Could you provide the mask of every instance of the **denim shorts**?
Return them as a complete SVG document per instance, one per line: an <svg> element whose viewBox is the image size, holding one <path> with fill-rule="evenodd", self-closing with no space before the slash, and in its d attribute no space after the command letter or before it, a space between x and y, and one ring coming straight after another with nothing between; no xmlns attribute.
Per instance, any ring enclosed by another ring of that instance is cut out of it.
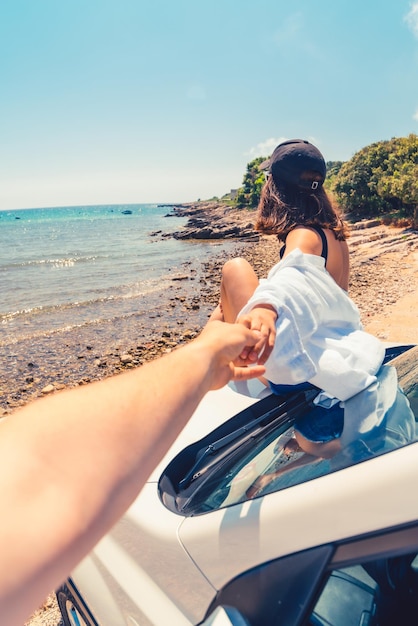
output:
<svg viewBox="0 0 418 626"><path fill-rule="evenodd" d="M296 417L294 427L300 434L310 441L318 443L324 443L340 437L342 433L344 424L344 409L337 404L330 408L326 408L318 406L313 406L308 411L301 415ZM309 382L293 385L282 385L269 382L270 387L273 393L277 395L283 395L292 392L297 392L317 388Z"/></svg>
<svg viewBox="0 0 418 626"><path fill-rule="evenodd" d="M324 443L336 439L340 437L342 433L344 424L344 409L337 404L330 408L315 406L306 413L296 418L294 428L309 441L320 443Z"/></svg>

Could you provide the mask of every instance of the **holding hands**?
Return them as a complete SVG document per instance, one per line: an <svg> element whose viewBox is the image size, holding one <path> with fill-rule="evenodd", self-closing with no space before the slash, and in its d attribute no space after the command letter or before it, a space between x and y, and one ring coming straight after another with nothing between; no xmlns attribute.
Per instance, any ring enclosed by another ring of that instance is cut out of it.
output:
<svg viewBox="0 0 418 626"><path fill-rule="evenodd" d="M206 349L212 357L212 363L208 369L212 378L210 389L216 389L222 387L231 380L246 380L264 375L265 369L263 365L257 358L257 346L262 343L261 333L254 330L248 325L241 325L215 321L208 323L194 342L201 349ZM256 358L242 358L241 354L247 354L247 352Z"/></svg>
<svg viewBox="0 0 418 626"><path fill-rule="evenodd" d="M253 345L246 345L244 349L240 354L239 359L242 364L246 363L248 364L256 362L259 364L265 364L272 351L274 346L276 335L276 329L275 325L277 318L277 312L271 305L265 304L259 304L248 313L236 319L236 323L242 325L251 330L259 332L260 336L259 340Z"/></svg>

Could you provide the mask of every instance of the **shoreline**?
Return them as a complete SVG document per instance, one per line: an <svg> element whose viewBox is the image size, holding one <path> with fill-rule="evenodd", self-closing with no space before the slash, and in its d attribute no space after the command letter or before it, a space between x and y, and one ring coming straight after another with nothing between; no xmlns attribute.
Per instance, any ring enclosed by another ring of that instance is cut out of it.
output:
<svg viewBox="0 0 418 626"><path fill-rule="evenodd" d="M248 233L255 211L226 210L218 203L204 203L204 208L200 205L183 205L177 211L190 216L188 224L180 231L186 240L196 229L196 211L203 231L208 223L217 224L214 239L225 240L220 234L223 228L229 232L233 222L236 234L230 251L217 253L215 240L213 255L210 260L190 262L182 274L172 278L170 288L151 301L148 316L133 315L119 320L117 329L113 329L114 340L110 340L104 323L90 325L42 337L35 345L32 339L7 346L0 368L0 418L37 397L65 388L85 384L140 365L170 351L194 338L204 325L219 299L220 276L223 263L232 256L243 256L253 265L260 278L265 277L268 271L278 260L279 243L275 237L253 233L254 237L249 237ZM416 343L418 339L418 317L416 313L418 299L418 232L410 229L392 227L370 221L352 224L351 236L348 240L351 262L350 296L359 308L364 329L387 342ZM242 239L238 234L245 231Z"/></svg>
<svg viewBox="0 0 418 626"><path fill-rule="evenodd" d="M211 260L196 259L185 263L181 271L176 272L171 278L168 267L167 279L169 287L146 296L146 313L136 313L113 320L95 321L79 326L21 339L0 345L0 418L12 413L16 408L48 393L98 380L140 365L170 351L194 338L206 322L217 301L217 296L213 294L219 287L217 272L211 279ZM231 243L231 252L226 252L213 241L213 260L229 258L240 242Z"/></svg>

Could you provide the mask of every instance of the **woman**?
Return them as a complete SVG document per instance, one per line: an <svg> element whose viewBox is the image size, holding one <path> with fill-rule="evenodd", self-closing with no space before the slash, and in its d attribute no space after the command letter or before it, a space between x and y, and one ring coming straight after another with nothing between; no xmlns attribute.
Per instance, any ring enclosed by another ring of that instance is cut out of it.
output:
<svg viewBox="0 0 418 626"><path fill-rule="evenodd" d="M323 156L316 147L304 140L290 140L278 145L270 159L261 164L260 168L267 170L267 180L263 188L258 209L258 217L255 228L267 234L276 234L284 244L280 252L280 258L285 257L297 248L306 253L325 257L325 267L340 287L347 292L349 277L349 255L346 239L349 234L347 225L340 217L323 188L326 172L326 166ZM243 259L237 258L226 263L223 269L220 306L213 313L212 318L233 322L258 285L258 279L250 264Z"/></svg>
<svg viewBox="0 0 418 626"><path fill-rule="evenodd" d="M268 169L268 175L260 199L256 229L269 234L275 233L283 243L279 261L270 271L267 279L259 280L249 263L240 257L229 261L223 266L220 303L211 318L240 323L261 333L261 339L255 347L259 354L259 361L266 366L266 381L275 393L282 393L297 385L307 382L318 388L317 404L332 406L355 395L373 383L384 358L384 348L380 341L363 331L358 310L347 294L349 278L348 228L331 202L323 188L326 172L326 164L320 151L306 140L295 139L278 144L269 160L260 165L262 169ZM305 437L297 430L297 441L308 453L333 456L344 425L343 412L333 409L329 414L328 424L309 422L311 426ZM240 355L249 365L255 357L251 348Z"/></svg>

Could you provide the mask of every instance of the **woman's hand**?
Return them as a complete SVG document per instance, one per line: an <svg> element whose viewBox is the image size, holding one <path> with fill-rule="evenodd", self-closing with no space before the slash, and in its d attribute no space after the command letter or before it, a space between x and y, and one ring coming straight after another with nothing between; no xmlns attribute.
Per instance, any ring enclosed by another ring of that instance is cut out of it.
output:
<svg viewBox="0 0 418 626"><path fill-rule="evenodd" d="M277 312L271 305L265 304L260 304L255 307L248 313L237 319L236 323L241 324L249 329L258 331L261 335L259 341L253 346L246 346L239 356L240 360L244 362L257 362L260 364L265 364L273 349L276 336L276 328Z"/></svg>

